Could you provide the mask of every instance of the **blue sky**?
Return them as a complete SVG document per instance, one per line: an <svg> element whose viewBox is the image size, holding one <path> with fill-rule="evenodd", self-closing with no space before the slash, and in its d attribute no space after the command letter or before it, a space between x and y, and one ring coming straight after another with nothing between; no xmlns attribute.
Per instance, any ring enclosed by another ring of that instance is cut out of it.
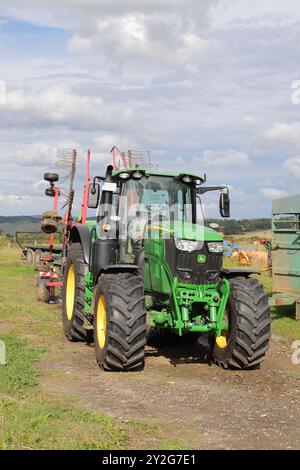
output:
<svg viewBox="0 0 300 470"><path fill-rule="evenodd" d="M52 168L57 147L77 147L79 152L77 201L80 195L86 147L91 147L94 170L99 174L110 161L109 149L116 143L123 149L149 149L161 169L180 171L188 168L201 174L207 173L209 183L227 184L231 187L232 216L237 218L270 216L272 199L300 192L300 92L300 63L300 4L295 0L276 1L262 0L184 0L96 0L27 0L25 9L22 0L13 0L0 6L0 79L6 86L6 99L0 102L0 215L37 214L49 206L50 201L43 197L42 173ZM207 217L217 214L217 198L210 198L206 205Z"/></svg>

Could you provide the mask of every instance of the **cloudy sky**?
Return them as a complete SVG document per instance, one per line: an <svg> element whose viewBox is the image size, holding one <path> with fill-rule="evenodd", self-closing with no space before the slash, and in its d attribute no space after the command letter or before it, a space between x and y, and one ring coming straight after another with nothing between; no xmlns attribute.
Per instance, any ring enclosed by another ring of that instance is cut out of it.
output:
<svg viewBox="0 0 300 470"><path fill-rule="evenodd" d="M149 149L160 168L176 171L190 169L200 174L207 173L209 183L227 184L231 187L232 217L269 217L272 199L300 192L300 3L296 0L42 0L1 0L0 9L0 215L38 214L51 204L43 195L44 187L41 181L44 171L52 168L57 147L77 147L79 152L78 189L82 180L85 149L91 147L94 171L99 174L110 160L109 150L115 143L123 149ZM215 215L214 203L207 206L207 215Z"/></svg>

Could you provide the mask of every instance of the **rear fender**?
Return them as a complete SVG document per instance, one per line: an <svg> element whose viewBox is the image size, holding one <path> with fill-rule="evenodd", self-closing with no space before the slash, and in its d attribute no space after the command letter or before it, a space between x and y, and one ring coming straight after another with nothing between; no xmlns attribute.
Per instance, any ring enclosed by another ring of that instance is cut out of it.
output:
<svg viewBox="0 0 300 470"><path fill-rule="evenodd" d="M88 229L87 225L83 224L73 226L70 236L70 242L74 242L73 243L77 242L81 243L85 263L89 264L91 238L89 229Z"/></svg>

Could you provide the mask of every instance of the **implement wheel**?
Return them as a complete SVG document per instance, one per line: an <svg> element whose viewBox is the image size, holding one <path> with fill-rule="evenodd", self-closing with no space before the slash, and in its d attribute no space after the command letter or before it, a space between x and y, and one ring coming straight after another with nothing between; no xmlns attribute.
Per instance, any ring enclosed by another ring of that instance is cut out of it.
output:
<svg viewBox="0 0 300 470"><path fill-rule="evenodd" d="M105 370L110 371L132 371L141 370L144 365L144 350L146 342L146 312L144 298L143 284L140 274L128 272L124 273L118 273L102 274L95 289L94 304L94 339L97 363Z"/></svg>
<svg viewBox="0 0 300 470"><path fill-rule="evenodd" d="M28 264L34 264L35 260L35 254L34 250L30 249L27 249L26 254L26 259Z"/></svg>
<svg viewBox="0 0 300 470"><path fill-rule="evenodd" d="M222 332L222 335L214 339L213 344L213 356L215 363L227 369L248 369L259 368L266 354L270 337L270 316L269 312L268 299L261 284L254 279L241 277L237 277L230 280L230 285L231 289L226 312L226 318L228 321L228 329Z"/></svg>
<svg viewBox="0 0 300 470"><path fill-rule="evenodd" d="M90 330L84 329L84 322L85 318L84 311L84 292L85 288L84 283L84 276L88 266L85 264L81 244L79 243L73 243L68 253L64 273L62 297L62 320L64 333L67 339L71 341L84 341L89 342L91 335Z"/></svg>
<svg viewBox="0 0 300 470"><path fill-rule="evenodd" d="M39 270L41 262L42 251L39 249L38 248L35 252L34 267L37 270Z"/></svg>
<svg viewBox="0 0 300 470"><path fill-rule="evenodd" d="M50 291L49 287L46 286L48 279L41 279L39 276L37 279L36 290L37 300L44 302L49 302L50 298Z"/></svg>

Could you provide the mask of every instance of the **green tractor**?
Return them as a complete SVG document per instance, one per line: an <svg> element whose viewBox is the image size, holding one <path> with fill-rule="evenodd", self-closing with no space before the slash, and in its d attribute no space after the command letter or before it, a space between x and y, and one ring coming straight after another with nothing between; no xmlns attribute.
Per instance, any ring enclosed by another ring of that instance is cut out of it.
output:
<svg viewBox="0 0 300 470"><path fill-rule="evenodd" d="M204 225L202 207L202 195L209 191L220 191L220 213L222 217L230 217L230 204L228 187L220 186L205 186L206 179L189 173L179 174L167 174L139 167L115 170L110 164L107 168L105 177L95 177L89 187L89 208L98 208L97 220L73 227L70 237L70 245L65 264L62 309L63 326L65 335L71 341L94 341L97 362L106 371L131 371L140 370L144 367L145 346L150 335L157 332L171 332L180 336L187 334L208 334L211 357L216 364L227 369L251 369L259 367L266 354L270 337L270 318L267 298L260 283L252 277L253 271L242 269L226 269L222 267L223 253L223 239L219 232Z"/></svg>

